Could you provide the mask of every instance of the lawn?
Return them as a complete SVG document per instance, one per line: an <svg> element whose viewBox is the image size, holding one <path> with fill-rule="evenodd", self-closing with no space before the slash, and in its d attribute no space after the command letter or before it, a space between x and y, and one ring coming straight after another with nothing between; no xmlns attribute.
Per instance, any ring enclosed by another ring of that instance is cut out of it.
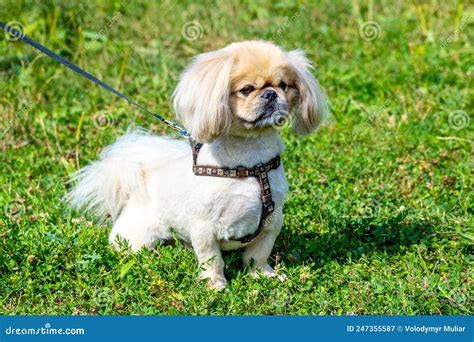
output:
<svg viewBox="0 0 474 342"><path fill-rule="evenodd" d="M6 0L0 6L0 20L13 23L25 33L156 112L173 118L170 97L180 72L195 54L223 47L231 42L249 39L269 39L286 49L303 48L316 67L314 71L328 97L333 117L316 133L303 138L294 136L286 127L281 133L287 146L283 158L291 191L285 207L284 227L273 251L271 263L288 275L287 281L253 278L241 267L239 250L225 255L228 286L223 292L208 290L204 281L197 281L198 267L193 252L178 243L175 247L158 244L155 250L143 250L135 254L111 250L108 245L109 225L100 224L86 214L68 209L63 200L71 173L97 158L99 151L133 126L145 127L158 134L171 134L170 130L122 100L8 36L0 35L1 186L0 191L0 314L110 314L114 315L185 314L287 314L310 315L357 314L472 314L473 177L472 173L473 125L473 46L474 6L458 1L272 1L160 2L97 1L67 2Z"/></svg>

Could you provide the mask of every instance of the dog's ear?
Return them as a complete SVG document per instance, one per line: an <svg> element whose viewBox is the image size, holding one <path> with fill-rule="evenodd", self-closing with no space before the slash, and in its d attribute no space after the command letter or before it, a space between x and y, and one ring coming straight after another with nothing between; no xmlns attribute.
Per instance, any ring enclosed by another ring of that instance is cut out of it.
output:
<svg viewBox="0 0 474 342"><path fill-rule="evenodd" d="M317 81L310 71L313 67L305 55L301 50L295 50L287 53L287 57L290 64L293 68L297 76L296 83L296 87L299 93L299 102L293 128L296 133L304 135L309 133L316 129L320 124L327 117L329 112L325 98Z"/></svg>
<svg viewBox="0 0 474 342"><path fill-rule="evenodd" d="M176 116L184 125L189 131L192 138L199 142L209 142L217 137L226 133L230 127L231 121L231 113L229 104L230 88L230 76L233 63L232 57L225 51L220 50L213 52L205 53L198 56L195 59L182 74L179 82L173 94L173 99Z"/></svg>

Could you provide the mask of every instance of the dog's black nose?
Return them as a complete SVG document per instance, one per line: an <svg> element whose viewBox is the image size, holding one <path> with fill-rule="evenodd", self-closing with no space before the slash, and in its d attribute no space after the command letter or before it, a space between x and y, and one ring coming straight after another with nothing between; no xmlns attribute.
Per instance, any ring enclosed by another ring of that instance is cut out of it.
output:
<svg viewBox="0 0 474 342"><path fill-rule="evenodd" d="M277 97L277 93L274 90L268 89L264 91L265 92L261 95L261 99L262 98L270 102L270 101L274 101Z"/></svg>

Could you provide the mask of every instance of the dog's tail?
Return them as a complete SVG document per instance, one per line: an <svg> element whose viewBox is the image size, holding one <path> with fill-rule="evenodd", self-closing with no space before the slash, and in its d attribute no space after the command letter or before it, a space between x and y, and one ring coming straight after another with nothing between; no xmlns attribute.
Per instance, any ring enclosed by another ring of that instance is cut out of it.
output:
<svg viewBox="0 0 474 342"><path fill-rule="evenodd" d="M98 160L74 173L70 182L76 183L70 192L66 195L66 199L71 206L77 209L86 209L102 219L111 218L115 221L132 193L147 196L146 189L146 176L149 170L155 169L167 161L186 152L187 145L183 142L164 137L154 136L143 130L137 130L123 136L115 143L102 151Z"/></svg>

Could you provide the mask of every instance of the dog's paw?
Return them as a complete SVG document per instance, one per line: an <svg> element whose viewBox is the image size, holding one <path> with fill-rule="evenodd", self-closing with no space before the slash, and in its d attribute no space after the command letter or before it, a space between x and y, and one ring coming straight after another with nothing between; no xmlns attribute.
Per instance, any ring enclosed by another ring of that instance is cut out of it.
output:
<svg viewBox="0 0 474 342"><path fill-rule="evenodd" d="M208 282L208 287L211 289L215 289L220 291L226 288L227 281L226 280L224 277L218 277L220 278L209 279Z"/></svg>
<svg viewBox="0 0 474 342"><path fill-rule="evenodd" d="M221 290L225 288L227 283L226 279L224 275L218 274L208 271L203 271L200 275L201 280L202 279L207 279L208 283L208 288L213 289Z"/></svg>
<svg viewBox="0 0 474 342"><path fill-rule="evenodd" d="M283 281L287 279L287 278L286 274L282 273L278 274L271 266L267 264L265 267L261 268L257 268L255 269L250 273L254 278L258 278L262 275L273 278L274 277L278 278L281 281Z"/></svg>

